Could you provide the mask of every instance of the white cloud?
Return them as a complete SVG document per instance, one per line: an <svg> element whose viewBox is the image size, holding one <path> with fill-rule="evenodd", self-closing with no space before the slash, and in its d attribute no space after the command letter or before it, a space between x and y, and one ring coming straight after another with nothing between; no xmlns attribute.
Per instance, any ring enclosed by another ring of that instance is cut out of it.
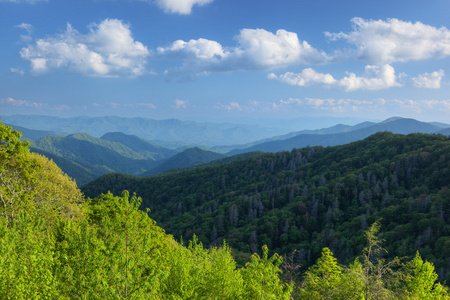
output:
<svg viewBox="0 0 450 300"><path fill-rule="evenodd" d="M48 104L36 102L31 102L27 100L14 99L14 98L9 97L5 99L2 99L0 103L3 105L13 106L18 107L25 107L40 108L47 105Z"/></svg>
<svg viewBox="0 0 450 300"><path fill-rule="evenodd" d="M388 88L393 87L397 87L401 86L396 80L395 71L393 67L389 65L379 66L367 65L365 69L367 77L357 77L354 73L350 73L350 75L340 80L339 81L338 85L344 87L346 91L359 90L376 90Z"/></svg>
<svg viewBox="0 0 450 300"><path fill-rule="evenodd" d="M139 102L141 103L137 103L136 102L135 107L140 108L155 109L157 108L154 104L150 103L145 103Z"/></svg>
<svg viewBox="0 0 450 300"><path fill-rule="evenodd" d="M179 100L181 99L177 99L176 98L174 107L177 109L186 109L187 107L187 101Z"/></svg>
<svg viewBox="0 0 450 300"><path fill-rule="evenodd" d="M287 66L293 64L312 64L323 63L327 58L326 54L313 48L305 41L301 42L296 33L290 32L280 29L274 34L263 29L243 29L236 38L239 44L239 50L236 52L239 53L243 63L248 62L250 68L266 69L276 67Z"/></svg>
<svg viewBox="0 0 450 300"><path fill-rule="evenodd" d="M159 47L156 52L162 57L183 60L183 66L177 69L169 70L165 73L174 75L183 74L194 74L224 71L249 70L265 70L275 68L283 67L295 64L317 64L326 62L329 59L325 53L317 50L312 47L305 41L301 42L298 38L297 34L283 30L278 30L275 34L262 29L242 29L236 38L238 45L234 47L230 47L224 48L219 42L203 39L191 40L187 42L180 40L174 42L167 47Z"/></svg>
<svg viewBox="0 0 450 300"><path fill-rule="evenodd" d="M422 101L424 106L429 109L432 110L438 109L438 110L446 112L450 112L450 100L426 100Z"/></svg>
<svg viewBox="0 0 450 300"><path fill-rule="evenodd" d="M353 31L349 33L331 33L327 32L326 35L333 40L343 39L356 46L356 53L359 58L372 64L376 64L380 65L395 62L405 62L411 60L423 60L431 58L440 58L450 55L450 30L444 27L438 28L418 22L415 23L402 21L394 18L385 20L365 20L361 18L352 18Z"/></svg>
<svg viewBox="0 0 450 300"><path fill-rule="evenodd" d="M55 37L51 37L37 40L35 44L24 48L20 52L21 57L26 60L30 61L31 69L31 73L35 75L45 74L53 69L67 68L74 72L90 76L137 76L142 75L145 71L146 58L150 53L146 46L139 42L134 40L129 25L117 19L107 19L98 24L93 24L89 27L89 31L86 35L81 34L68 23L65 33Z"/></svg>
<svg viewBox="0 0 450 300"><path fill-rule="evenodd" d="M439 70L431 73L425 73L412 78L413 82L414 87L439 89L441 86L441 80L444 75L444 71L443 70Z"/></svg>
<svg viewBox="0 0 450 300"><path fill-rule="evenodd" d="M376 90L401 86L397 81L394 68L390 65L378 66L369 65L365 67L365 77L359 77L352 73L345 77L337 81L332 75L328 74L319 73L309 68L305 69L300 73L294 73L288 72L279 76L272 73L267 77L270 79L276 79L292 85L307 86L318 84L341 87L348 91L359 90Z"/></svg>
<svg viewBox="0 0 450 300"><path fill-rule="evenodd" d="M278 102L273 102L272 105L273 109L277 111L290 111L294 109L301 109L302 111L309 110L337 112L341 113L346 112L378 111L383 110L387 102L382 98L370 100L348 99L319 98L311 98L307 97L303 99L291 98L285 100L281 100Z"/></svg>
<svg viewBox="0 0 450 300"><path fill-rule="evenodd" d="M10 69L11 73L13 73L21 75L25 75L25 71L21 68L12 68Z"/></svg>
<svg viewBox="0 0 450 300"><path fill-rule="evenodd" d="M33 31L33 26L30 24L25 23L21 23L21 24L15 26L18 28L24 29L27 33L26 35L21 35L21 39L24 43L28 43L31 42L32 39L31 34Z"/></svg>
<svg viewBox="0 0 450 300"><path fill-rule="evenodd" d="M175 41L169 46L165 48L163 47L158 47L157 50L158 54L165 56L169 58L182 59L204 61L211 63L215 60L224 58L230 54L225 52L221 45L217 42L201 38L197 40L191 40L187 42L180 40Z"/></svg>
<svg viewBox="0 0 450 300"><path fill-rule="evenodd" d="M194 5L202 6L212 2L214 0L155 0L157 5L167 13L188 14L190 14L192 9Z"/></svg>
<svg viewBox="0 0 450 300"><path fill-rule="evenodd" d="M219 104L215 106L215 108L223 110L231 111L234 110L242 111L243 109L243 108L238 102L234 102L234 101L227 104Z"/></svg>
<svg viewBox="0 0 450 300"><path fill-rule="evenodd" d="M296 73L288 72L278 77L273 73L269 74L268 77L270 79L277 79L292 85L305 86L309 86L317 84L321 84L332 85L336 83L336 81L331 74L327 74L319 73L314 70L310 68L305 68L307 69L303 69L301 73Z"/></svg>
<svg viewBox="0 0 450 300"><path fill-rule="evenodd" d="M104 107L106 107L114 109L125 109L123 108L130 109L143 109L141 108L150 109L155 109L157 108L154 104L146 102L130 103L107 102L107 103L100 104L102 103L92 103L91 105L97 108Z"/></svg>
<svg viewBox="0 0 450 300"><path fill-rule="evenodd" d="M15 26L18 28L20 28L26 30L28 34L31 34L33 30L33 26L30 24L26 23L22 23L18 25Z"/></svg>

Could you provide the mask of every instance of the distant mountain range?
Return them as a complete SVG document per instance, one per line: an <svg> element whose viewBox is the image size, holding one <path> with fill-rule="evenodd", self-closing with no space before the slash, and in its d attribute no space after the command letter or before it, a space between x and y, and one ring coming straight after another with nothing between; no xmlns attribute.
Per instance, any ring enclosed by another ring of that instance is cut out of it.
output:
<svg viewBox="0 0 450 300"><path fill-rule="evenodd" d="M421 132L421 133L440 133L450 135L450 124L421 122L413 119L394 117L378 123L364 122L352 126L340 124L328 128L292 132L287 134L271 137L247 144L212 146L211 149L205 147L192 147L186 145L177 148L166 147L136 134L127 134L123 132L108 132L97 138L87 133L64 133L67 129L84 128L90 123L100 125L90 130L99 133L113 127L111 124L116 117L76 119L83 124L69 126L74 119L68 120L53 117L30 117L31 123L39 125L39 122L49 121L49 125L43 127L45 130L27 128L14 125L13 128L23 133L23 139L30 140L32 150L53 159L63 171L76 180L80 186L104 174L111 172L126 173L131 175L148 176L170 171L170 173L203 164L219 164L238 159L249 152L248 156L259 155L260 152L279 152L284 150L290 151L292 148L321 145L321 146L335 146L363 139L377 132L386 131L403 134ZM184 124L192 130L189 136L197 135L198 136L204 133L204 128L196 125L192 128L181 121L172 120L169 123ZM183 132L176 134L170 131L168 127L163 127L168 124L165 122L157 124L161 125L158 130L162 131L164 128L169 131L167 136L182 135ZM122 126L127 118L116 118ZM16 119L23 121L27 119L24 115ZM168 137L164 143L171 144ZM57 127L58 122L66 127ZM130 131L128 127L122 127L123 130ZM221 133L222 138L228 134ZM140 119L132 119L138 123ZM101 124L107 124L101 129ZM177 141L171 146L178 145ZM52 128L57 131L47 130ZM199 131L193 129L196 126ZM88 124L82 122L87 120Z"/></svg>
<svg viewBox="0 0 450 300"><path fill-rule="evenodd" d="M204 164L216 159L224 158L225 155L197 148L183 148L176 150L167 148L135 136L116 132L106 134L99 139L85 133L76 133L64 137L58 136L48 136L35 140L30 140L30 147L31 151L44 155L54 160L63 171L76 180L79 186L83 185L106 173L117 172L144 176L155 175L173 169L187 168L196 165Z"/></svg>
<svg viewBox="0 0 450 300"><path fill-rule="evenodd" d="M1 122L32 129L47 131L61 132L65 132L70 134L84 132L96 137L100 137L107 133L114 132L121 132L128 135L135 135L148 140L153 141L160 145L175 148L186 145L211 147L217 145L221 145L245 143L289 132L288 130L267 126L241 125L226 123L219 124L177 120L175 119L159 120L144 118L128 118L111 116L101 117L84 117L62 118L49 116L23 115L16 115L12 116L1 116Z"/></svg>
<svg viewBox="0 0 450 300"><path fill-rule="evenodd" d="M299 148L318 145L325 146L331 146L340 145L363 139L377 132L388 131L388 132L404 134L417 133L439 133L444 134L449 131L450 124L440 124L440 126L430 123L422 122L412 119L394 117L378 123L368 122L364 122L353 126L349 126L340 124L332 127L323 129L294 132L287 135L280 136L249 144L241 145L234 145L235 149L227 152L226 155L233 155L253 151L276 152L285 150L289 151L294 148ZM217 150L230 148L230 145L225 147L214 147L213 149Z"/></svg>

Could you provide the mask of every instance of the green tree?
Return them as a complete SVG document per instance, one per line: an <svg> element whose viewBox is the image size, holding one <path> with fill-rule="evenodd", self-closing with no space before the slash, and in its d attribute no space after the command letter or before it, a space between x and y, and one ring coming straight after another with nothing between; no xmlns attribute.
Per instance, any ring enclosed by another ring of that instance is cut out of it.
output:
<svg viewBox="0 0 450 300"><path fill-rule="evenodd" d="M419 252L417 252L413 260L407 263L402 273L402 280L403 286L401 290L402 298L409 299L449 299L450 295L447 288L436 282L438 275L435 273L433 264L429 262L424 262L420 256Z"/></svg>
<svg viewBox="0 0 450 300"><path fill-rule="evenodd" d="M170 253L169 238L164 233L146 213L139 210L141 199L135 196L130 197L126 190L121 197L115 197L111 194L103 195L92 202L89 214L89 218L98 226L97 234L104 244L103 256L106 270L106 284L109 288L106 298L113 299L141 299L158 298L161 292L163 283L168 273L167 267L168 253Z"/></svg>
<svg viewBox="0 0 450 300"><path fill-rule="evenodd" d="M340 283L341 284L342 267L337 264L337 260L333 256L333 254L329 248L324 248L322 251L322 255L317 261L315 265L311 266L305 275L305 279L299 296L302 299L334 299L341 291Z"/></svg>
<svg viewBox="0 0 450 300"><path fill-rule="evenodd" d="M275 253L272 257L268 258L268 248L265 244L262 249L263 253L262 257L255 253L251 258L251 262L247 263L244 269L241 270L244 283L243 299L291 299L292 286L281 282L278 275L281 272L279 268L282 262L282 257Z"/></svg>
<svg viewBox="0 0 450 300"><path fill-rule="evenodd" d="M364 284L364 291L365 299L384 299L392 297L392 291L388 289L388 286L392 284L396 280L394 272L392 268L400 265L400 260L396 256L393 260L386 262L382 255L387 251L382 246L383 241L379 238L380 224L378 220L372 224L365 232L365 234L367 245L364 249L361 257L362 263L362 269L363 273L361 274Z"/></svg>
<svg viewBox="0 0 450 300"><path fill-rule="evenodd" d="M21 133L5 125L0 122L0 210L1 214L7 221L10 227L21 212L27 212L29 217L43 218L48 226L59 217L73 218L82 215L81 207L78 204L82 202L82 195L75 182L60 170L54 163L43 156L29 152L28 143L20 141Z"/></svg>
<svg viewBox="0 0 450 300"><path fill-rule="evenodd" d="M30 197L29 194L32 188L32 185L36 180L30 176L34 171L34 167L33 162L28 159L29 154L28 143L20 141L21 133L0 122L0 189L1 215L7 220L8 226L12 226L12 224L19 214L28 206Z"/></svg>

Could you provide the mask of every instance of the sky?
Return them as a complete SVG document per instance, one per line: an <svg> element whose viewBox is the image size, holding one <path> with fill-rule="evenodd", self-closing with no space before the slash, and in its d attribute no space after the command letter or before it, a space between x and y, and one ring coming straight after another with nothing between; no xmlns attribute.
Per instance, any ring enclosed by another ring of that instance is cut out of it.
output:
<svg viewBox="0 0 450 300"><path fill-rule="evenodd" d="M450 1L446 0L338 0L60 0L0 0L0 115L29 114L63 116L114 116L211 121L242 120L267 120L324 117L381 120L395 116L450 123Z"/></svg>

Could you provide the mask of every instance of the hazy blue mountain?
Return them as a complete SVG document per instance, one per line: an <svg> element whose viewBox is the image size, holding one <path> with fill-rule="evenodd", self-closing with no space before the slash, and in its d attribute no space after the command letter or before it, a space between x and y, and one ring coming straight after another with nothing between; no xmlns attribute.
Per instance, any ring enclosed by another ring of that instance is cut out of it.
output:
<svg viewBox="0 0 450 300"><path fill-rule="evenodd" d="M444 128L450 128L450 124L438 122L430 122L430 124Z"/></svg>
<svg viewBox="0 0 450 300"><path fill-rule="evenodd" d="M351 130L350 127L340 126L344 131L339 133L329 134L314 134L310 133L306 134L303 133L287 139L279 139L257 144L247 148L231 150L226 155L233 155L246 152L255 151L276 152L285 150L289 151L294 148L319 145L324 146L332 146L344 144L363 139L377 132L384 131L403 134L416 133L436 133L443 129L441 127L412 119L394 117L378 123L365 122L364 124L359 124L351 128L360 128ZM328 129L322 130L325 133Z"/></svg>
<svg viewBox="0 0 450 300"><path fill-rule="evenodd" d="M276 136L270 138L264 139L257 141L244 144L236 145L223 145L219 146L211 147L212 150L222 153L241 153L236 149L244 149L251 148L254 146L265 143L270 142L285 140L301 135L318 135L333 134L353 131L359 129L369 127L374 125L377 123L369 122L363 122L358 124L351 126L350 125L338 124L331 127L313 130L306 130L291 132L287 134ZM233 150L236 150L236 152L229 152Z"/></svg>
<svg viewBox="0 0 450 300"><path fill-rule="evenodd" d="M128 118L111 116L105 117L83 117L61 118L46 116L32 116L16 115L2 117L3 122L20 126L42 130L74 133L85 132L95 137L100 137L109 132L121 132L130 135L136 135L142 138L153 141L158 141L157 144L169 143L174 147L186 145L201 145L210 147L216 145L239 144L259 140L273 136L287 133L288 129L269 127L271 126L239 125L227 123L218 124L176 120L177 119L158 120L143 118Z"/></svg>
<svg viewBox="0 0 450 300"><path fill-rule="evenodd" d="M447 128L443 129L439 131L438 132L438 133L446 135L450 135L450 128Z"/></svg>
<svg viewBox="0 0 450 300"><path fill-rule="evenodd" d="M142 173L141 176L147 176L159 174L169 170L179 170L185 168L204 164L215 160L220 159L225 157L225 155L214 152L201 149L197 147L192 147L194 148L189 148L180 153L177 154L168 159L149 171Z"/></svg>
<svg viewBox="0 0 450 300"><path fill-rule="evenodd" d="M22 139L31 140L36 140L46 136L67 136L68 134L66 133L50 131L40 130L31 129L16 125L13 125L5 124L12 127L14 128L12 129L22 132Z"/></svg>

